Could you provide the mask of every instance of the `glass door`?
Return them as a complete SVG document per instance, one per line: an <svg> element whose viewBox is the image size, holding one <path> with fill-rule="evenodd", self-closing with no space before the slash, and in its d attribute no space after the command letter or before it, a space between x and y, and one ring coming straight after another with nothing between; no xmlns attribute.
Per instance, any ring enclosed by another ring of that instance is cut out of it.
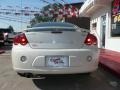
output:
<svg viewBox="0 0 120 90"><path fill-rule="evenodd" d="M101 47L104 48L105 46L105 38L106 26L106 15L105 15L101 17Z"/></svg>

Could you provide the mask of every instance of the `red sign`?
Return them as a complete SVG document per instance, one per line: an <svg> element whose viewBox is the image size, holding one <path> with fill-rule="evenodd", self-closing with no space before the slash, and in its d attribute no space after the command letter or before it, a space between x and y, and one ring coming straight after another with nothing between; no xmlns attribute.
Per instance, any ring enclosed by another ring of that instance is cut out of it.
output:
<svg viewBox="0 0 120 90"><path fill-rule="evenodd" d="M112 15L113 21L114 23L119 22L120 22L120 0L114 0L112 3Z"/></svg>
<svg viewBox="0 0 120 90"><path fill-rule="evenodd" d="M119 13L120 11L120 0L114 0L112 6L113 7L112 10L112 14L114 15Z"/></svg>

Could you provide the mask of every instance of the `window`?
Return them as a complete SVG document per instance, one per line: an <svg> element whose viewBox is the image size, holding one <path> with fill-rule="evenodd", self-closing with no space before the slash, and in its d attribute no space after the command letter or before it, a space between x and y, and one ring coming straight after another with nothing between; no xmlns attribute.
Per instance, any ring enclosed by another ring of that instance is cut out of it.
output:
<svg viewBox="0 0 120 90"><path fill-rule="evenodd" d="M111 32L111 36L114 37L120 37L120 12L119 14L120 10L120 0L113 0L112 4L112 8L111 13L112 11L111 18L111 28L112 28Z"/></svg>
<svg viewBox="0 0 120 90"><path fill-rule="evenodd" d="M94 22L92 25L92 30L96 30L97 26L96 22L95 24Z"/></svg>

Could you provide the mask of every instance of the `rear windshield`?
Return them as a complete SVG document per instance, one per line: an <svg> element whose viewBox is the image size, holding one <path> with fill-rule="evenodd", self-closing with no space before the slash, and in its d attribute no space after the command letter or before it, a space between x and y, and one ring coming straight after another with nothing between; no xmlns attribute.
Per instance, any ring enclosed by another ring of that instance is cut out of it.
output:
<svg viewBox="0 0 120 90"><path fill-rule="evenodd" d="M40 27L36 28L32 28L24 31L30 32L34 32L47 31L76 31L76 29L72 27Z"/></svg>
<svg viewBox="0 0 120 90"><path fill-rule="evenodd" d="M70 23L66 23L62 22L64 23L60 22L46 22L42 23L39 23L34 25L33 27L56 27L54 26L59 27L74 27L74 25Z"/></svg>

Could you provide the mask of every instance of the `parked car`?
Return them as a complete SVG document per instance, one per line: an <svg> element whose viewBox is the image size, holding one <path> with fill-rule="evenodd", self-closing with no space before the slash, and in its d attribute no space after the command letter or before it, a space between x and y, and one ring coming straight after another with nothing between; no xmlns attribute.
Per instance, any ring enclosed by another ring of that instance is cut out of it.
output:
<svg viewBox="0 0 120 90"><path fill-rule="evenodd" d="M4 45L4 36L3 32L0 32L0 45Z"/></svg>
<svg viewBox="0 0 120 90"><path fill-rule="evenodd" d="M22 33L16 36L14 39L12 51L12 61L14 70L20 75L26 77L32 77L36 75L53 74L66 74L85 73L90 73L94 71L98 68L98 62L99 50L97 44L97 38L84 29L78 27L72 24L63 22L45 22L43 23L37 24L35 25L31 28L27 29Z"/></svg>
<svg viewBox="0 0 120 90"><path fill-rule="evenodd" d="M9 42L7 43L12 43L13 41L14 35L15 37L15 32L11 31L11 29L5 28L0 28L0 31L3 33L4 37L4 43Z"/></svg>
<svg viewBox="0 0 120 90"><path fill-rule="evenodd" d="M7 35L6 42L11 43L12 43L15 36L16 35L15 32L11 32L13 33L8 33Z"/></svg>

